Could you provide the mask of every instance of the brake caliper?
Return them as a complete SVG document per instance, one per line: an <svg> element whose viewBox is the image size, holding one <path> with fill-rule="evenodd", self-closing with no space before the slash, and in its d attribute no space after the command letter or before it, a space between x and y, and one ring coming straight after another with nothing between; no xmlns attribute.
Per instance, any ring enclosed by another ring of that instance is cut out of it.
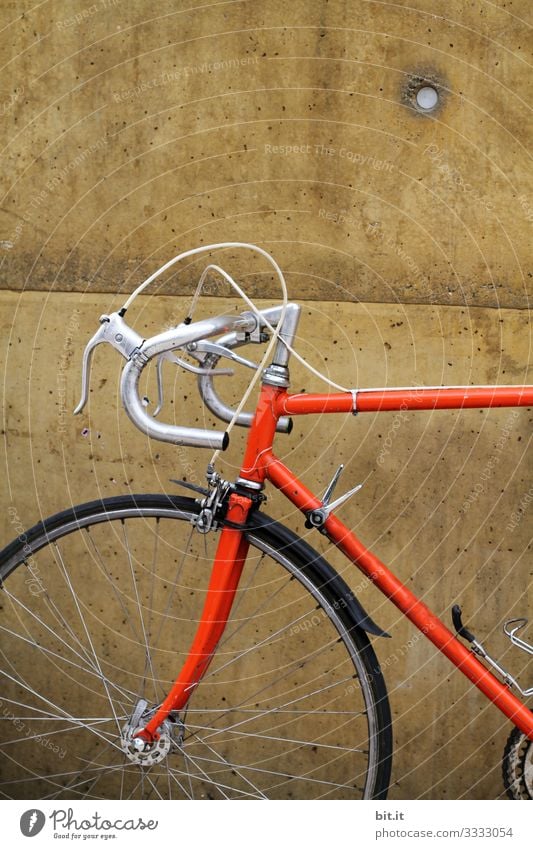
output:
<svg viewBox="0 0 533 849"><path fill-rule="evenodd" d="M227 499L234 488L233 484L221 478L215 471L211 463L207 469L207 477L208 485L210 490L208 495L201 502L201 509L198 515L191 520L199 533L206 534L210 531L218 515L220 515L220 508L227 503Z"/></svg>

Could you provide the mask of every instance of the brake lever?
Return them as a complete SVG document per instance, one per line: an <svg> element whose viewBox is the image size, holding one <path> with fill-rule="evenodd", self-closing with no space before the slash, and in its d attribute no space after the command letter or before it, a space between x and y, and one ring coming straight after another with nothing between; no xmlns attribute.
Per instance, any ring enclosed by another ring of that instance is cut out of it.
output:
<svg viewBox="0 0 533 849"><path fill-rule="evenodd" d="M236 354L231 350L218 343L214 343L206 340L200 340L200 341L187 344L187 351L192 354L203 353L213 354L219 357L223 357L257 371L259 365L247 359Z"/></svg>
<svg viewBox="0 0 533 849"><path fill-rule="evenodd" d="M88 401L90 382L90 372L93 351L98 345L106 342L110 344L123 355L126 359L130 359L135 350L140 349L145 339L129 327L117 312L110 315L102 315L99 320L101 325L85 347L82 364L82 388L80 400L74 411L74 415L80 414Z"/></svg>
<svg viewBox="0 0 533 849"><path fill-rule="evenodd" d="M158 357L156 370L157 378L158 403L152 415L156 418L163 406L163 391L162 370L163 362L167 360L197 375L219 375L232 376L234 373L232 369L214 369L197 367L182 360L170 352L164 352Z"/></svg>

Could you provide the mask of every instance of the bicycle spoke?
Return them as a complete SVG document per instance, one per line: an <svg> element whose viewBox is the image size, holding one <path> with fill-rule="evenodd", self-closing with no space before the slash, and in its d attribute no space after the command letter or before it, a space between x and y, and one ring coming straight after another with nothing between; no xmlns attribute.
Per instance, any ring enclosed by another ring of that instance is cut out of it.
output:
<svg viewBox="0 0 533 849"><path fill-rule="evenodd" d="M168 596L166 606L161 617L161 623L156 637L153 642L153 647L154 651L158 647L164 625L170 609L172 605L175 593L186 561L186 557L192 537L194 533L194 528L191 527L183 552L172 582L172 589Z"/></svg>
<svg viewBox="0 0 533 849"><path fill-rule="evenodd" d="M5 590L7 596L13 604L13 602L20 606L29 616L35 620L37 624L41 626L70 651L82 660L85 659L55 631L49 626L38 616L32 611L20 600L9 592L9 590ZM20 635L17 632L11 631L13 635L21 639L25 639ZM36 648L42 648L32 641L27 638ZM89 659L85 658L86 662L90 663Z"/></svg>
<svg viewBox="0 0 533 849"><path fill-rule="evenodd" d="M214 782L209 776L203 769L202 767L198 765L196 761L197 759L192 757L189 753L184 750L182 750L185 758L191 761L191 764L198 770L199 770L202 776L202 780L204 780L211 784L213 784L224 799L228 800L230 797L224 792L226 789L230 790L234 789L224 784L224 785L219 782Z"/></svg>
<svg viewBox="0 0 533 849"><path fill-rule="evenodd" d="M264 693L288 677L294 670L291 666L281 674L266 685L247 696L248 703ZM328 643L307 657L306 662L316 659L329 648ZM220 719L224 718L228 712L242 706L245 702L244 701L239 704L228 709L220 714L219 720Z"/></svg>
<svg viewBox="0 0 533 849"><path fill-rule="evenodd" d="M52 616L52 617L60 627L64 628L71 637L73 641L73 643L77 645L84 656L87 663L90 664L90 654L75 633L67 619L61 612L54 601L46 590L45 595L48 609Z"/></svg>
<svg viewBox="0 0 533 849"><path fill-rule="evenodd" d="M189 794L188 792L178 779L175 774L175 770L168 768L168 777L170 782L171 778L178 786L182 792L184 796L188 799L193 799L194 797L191 785L191 793ZM169 790L169 799L172 797L170 789ZM190 784L190 777L187 772L188 779Z"/></svg>
<svg viewBox="0 0 533 849"><path fill-rule="evenodd" d="M346 678L336 681L317 690L311 691L283 704L280 709L278 706L259 711L254 711L252 716L242 721L237 725L245 724L253 721L258 718L262 718L268 714L277 713L281 710L285 709L287 705L294 704L311 697L330 690L341 684L346 683L352 679L352 675ZM308 715L313 713L322 715L324 713L321 708L317 708L313 711L299 711L300 714ZM359 715L363 715L364 713L349 712L348 715L352 717ZM224 726L225 731L237 726ZM249 698L254 698L260 693L256 693ZM232 713L235 709L233 708L227 711ZM240 713L239 707L237 709Z"/></svg>
<svg viewBox="0 0 533 849"><path fill-rule="evenodd" d="M70 715L43 695L38 693L26 684L14 678L3 670L0 670L0 674L22 687L46 703L51 705L59 714L63 719L67 719L82 728L86 728L85 724L81 723L78 719ZM97 734L91 726L89 725L87 729L102 739L109 743L101 733ZM116 714L114 714L113 718L116 724L117 719ZM117 745L116 748L120 748Z"/></svg>
<svg viewBox="0 0 533 849"><path fill-rule="evenodd" d="M59 734L71 733L76 730L79 730L79 726L74 726L70 725L65 727L31 735L26 735L20 738L4 742L0 745L0 749L4 749L8 746L24 742L28 742L45 737L48 739L53 736ZM98 720L88 722L86 719L83 723L84 728L94 727L94 725L112 722L112 718L99 718Z"/></svg>
<svg viewBox="0 0 533 849"><path fill-rule="evenodd" d="M140 635L136 630L128 608L125 603L123 593L119 593L111 576L107 569L103 558L89 528L86 528L85 531L90 541L102 571L108 582L118 603L121 608L131 630L135 643L140 642Z"/></svg>
<svg viewBox="0 0 533 849"><path fill-rule="evenodd" d="M203 730L214 732L201 737L193 732L199 743L210 747L206 740L209 739L218 745L227 744L229 738L224 737L225 733L229 732L234 735L234 742L238 742L241 737L247 737L256 738L262 741L279 742L283 744L283 754L285 758L299 749L303 746L307 746L314 751L320 748L330 750L337 758L348 753L355 754L368 755L368 751L359 747L343 747L336 745L326 744L315 739L308 741L286 737L279 737L263 733L250 734L241 730L233 731L231 727L225 727L221 729L212 729L206 726ZM259 763L265 764L270 760L277 759L279 753L275 752L263 758ZM244 723L236 723L236 728ZM265 748L262 744L260 750ZM337 732L339 727L335 726ZM194 729L200 726L193 726Z"/></svg>
<svg viewBox="0 0 533 849"><path fill-rule="evenodd" d="M101 680L101 676L96 669L84 667L44 646L38 645L32 640L4 627L0 626L0 630L4 631L19 640L25 642L44 654L55 657L60 661L81 671L85 674L91 675ZM129 692L118 686L106 677L106 680L109 686L115 689L121 694L123 698L129 698L131 702L135 696L134 692ZM79 682L76 682L77 686L81 686Z"/></svg>
<svg viewBox="0 0 533 849"><path fill-rule="evenodd" d="M218 787L219 782L214 781L209 775L202 770L201 774L188 773L190 774L191 781L195 781L204 784L212 785ZM250 798L260 798L255 796L254 796L246 791L242 791L229 785L223 784L222 787L230 792L239 794L239 798L245 797ZM179 771L172 767L171 772L181 776L185 777L186 773ZM197 797L193 794L191 798L195 799Z"/></svg>
<svg viewBox="0 0 533 849"><path fill-rule="evenodd" d="M211 746L202 739L198 738L202 744L206 746L224 765L228 766L240 777L248 784L251 786L257 795L258 798L267 799L267 797L248 779L241 774L236 764L231 764ZM199 737L194 731L192 736Z"/></svg>
<svg viewBox="0 0 533 849"><path fill-rule="evenodd" d="M13 704L26 709L31 710L46 717L47 721L64 721L65 717L61 715L54 716L34 706L28 705L22 702L8 698L8 697L2 694L2 702L6 702L9 704ZM101 717L76 717L78 722L108 721ZM26 721L40 721L42 716L24 716L16 718ZM12 721L6 716L0 717L0 721ZM125 716L120 718L126 720L127 717ZM109 718L109 721L113 721L113 718Z"/></svg>
<svg viewBox="0 0 533 849"><path fill-rule="evenodd" d="M309 616L309 612L307 612L298 617L271 634L270 634L261 641L244 650L231 659L210 671L206 674L202 680L202 682L219 673L231 665L240 660L248 654L263 647L283 633L292 627L296 627L297 623L305 619Z"/></svg>
<svg viewBox="0 0 533 849"><path fill-rule="evenodd" d="M157 795L160 800L163 800L163 796L159 793L155 784L151 779L150 775L147 772L146 777L147 781L148 781Z"/></svg>
<svg viewBox="0 0 533 849"><path fill-rule="evenodd" d="M43 798L52 799L57 799L60 793L68 793L70 795L79 787L91 781L90 788L88 788L82 798L86 798L90 791L92 791L102 776L109 773L123 768L123 764L98 764L98 761L88 761L79 770L69 773L72 777L70 781L61 787L61 790L54 792ZM101 753L109 755L109 751ZM92 778L89 776L94 773Z"/></svg>
<svg viewBox="0 0 533 849"><path fill-rule="evenodd" d="M296 775L289 773L273 770L268 770L257 767L253 765L245 765L241 764L240 769L254 772L270 776L279 777L292 780L295 779L310 783L329 786L338 789L353 790L353 785L335 782L309 777L305 775ZM197 756L195 760L215 764L219 764L219 762L205 757Z"/></svg>
<svg viewBox="0 0 533 849"><path fill-rule="evenodd" d="M192 785L191 777L189 773L189 769L188 760L184 758L184 763L191 796L189 797L193 798L194 796ZM184 725L188 721L189 709L189 705L187 704L184 711L183 717L183 721Z"/></svg>
<svg viewBox="0 0 533 849"><path fill-rule="evenodd" d="M155 681L155 676L152 659L147 636L138 589L138 585L135 578L135 574L131 554L126 528L126 522L122 521L124 539L131 576L132 583L138 610L138 614L140 622L145 650L145 673L143 677L143 686L146 678L146 667L149 667L154 689L154 699L157 698L157 689Z"/></svg>
<svg viewBox="0 0 533 849"><path fill-rule="evenodd" d="M154 544L152 555L150 573L150 587L148 605L148 619L147 632L151 639L152 632L152 626L154 595L156 569L159 539L159 525L160 521L157 516L155 523ZM143 673L142 692L145 692L147 673L148 675L148 654L145 660ZM154 682L154 699L158 700L157 683L152 675Z"/></svg>
<svg viewBox="0 0 533 849"><path fill-rule="evenodd" d="M101 669L99 659L93 644L88 627L81 611L77 596L74 592L71 582L59 550L58 546L54 545L60 558L62 567L77 610L93 656L95 664L105 689L111 710L115 718L117 730L120 734L120 725L106 681Z"/></svg>
<svg viewBox="0 0 533 849"><path fill-rule="evenodd" d="M203 744L207 745L204 739L199 737L196 732L200 730L215 732L210 737L226 734L235 735L237 740L244 738L258 738L262 740L278 742L285 744L293 744L296 746L306 746L318 748L325 748L338 751L345 753L359 753L367 755L369 750L359 748L349 747L323 743L316 739L307 741L288 737L280 737L263 733L253 733L249 732L235 731L231 728L214 729L210 726L191 725L187 726L193 731L192 736L196 737ZM223 739L216 741L220 744L228 741Z"/></svg>

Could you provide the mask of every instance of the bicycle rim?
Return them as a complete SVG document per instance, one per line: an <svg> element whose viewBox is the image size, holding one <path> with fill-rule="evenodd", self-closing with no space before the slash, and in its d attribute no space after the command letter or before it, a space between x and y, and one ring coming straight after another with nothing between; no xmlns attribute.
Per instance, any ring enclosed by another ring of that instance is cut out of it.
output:
<svg viewBox="0 0 533 849"><path fill-rule="evenodd" d="M146 701L144 718L161 703L185 659L201 610L218 534L200 535L190 521L200 509L193 499L162 496L124 496L83 505L50 518L17 539L0 554L0 575L3 585L0 625L2 641L0 720L2 763L0 791L5 798L180 798L184 799L311 798L384 798L390 771L390 719L386 694L376 658L365 633L350 618L347 587L311 549L278 524L256 513L248 536L252 545L227 627L207 673L184 710L163 728L166 749L158 763L138 765L124 747L124 730L137 704Z"/></svg>

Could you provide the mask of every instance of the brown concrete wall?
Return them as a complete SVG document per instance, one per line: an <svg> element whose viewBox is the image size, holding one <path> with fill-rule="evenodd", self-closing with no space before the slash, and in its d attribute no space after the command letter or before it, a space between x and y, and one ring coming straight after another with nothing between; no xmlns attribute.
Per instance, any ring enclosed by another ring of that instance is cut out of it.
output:
<svg viewBox="0 0 533 849"><path fill-rule="evenodd" d="M528 44L522 18L531 15L528 0L489 5L458 0L424 0L406 5L351 1L230 2L207 6L194 3L151 4L145 0L33 4L10 0L3 3L2 82L4 194L0 220L5 285L12 287L106 290L130 286L141 274L183 247L227 238L249 239L259 232L286 269L294 295L327 299L525 306L530 288L528 238L533 217L527 138ZM442 107L430 116L419 115L409 104L409 85L424 76L435 81L442 95ZM264 291L267 280L251 278L255 288ZM243 260L239 268L247 275L254 270Z"/></svg>
<svg viewBox="0 0 533 849"><path fill-rule="evenodd" d="M531 11L528 1L490 4L419 0L406 6L349 0L283 3L150 4L146 0L32 4L11 0L2 4L0 108L3 116L0 292L4 389L4 505L0 512L3 540L11 536L7 507L14 507L24 523L99 494L167 488L186 462L206 463L206 452L188 452L186 461L166 446L149 445L117 410L118 358L110 351L99 354L89 421L69 417L77 397L81 352L99 314L121 304L120 296L180 249L227 239L256 241L272 251L287 275L291 297L306 301L299 346L312 362L341 382L358 386L527 381L531 346L530 324L532 193L527 147L528 49L523 26ZM309 485L320 491L339 462L347 463L346 481L366 485L342 513L358 532L439 614L460 600L476 630L518 675L523 659L509 652L498 630L505 616L525 614L530 601L530 521L513 519L531 486L530 410L346 418L303 422L278 446ZM501 793L499 761L509 726L375 594L365 588L362 600L395 640L376 644L391 690L398 749L391 798L495 798ZM145 300L134 325L142 333L154 332L181 313L182 301L169 293L191 291L198 270L188 266L170 277L158 297ZM260 262L228 253L227 265L257 298L277 298L276 284ZM442 106L429 117L412 108L412 85L423 78L438 87ZM243 434L237 435L221 469L234 473ZM327 553L354 587L359 579L333 552ZM294 367L295 387L316 385ZM278 514L300 529L302 524L280 504ZM187 391L188 421L201 414ZM220 312L220 297L209 304Z"/></svg>

